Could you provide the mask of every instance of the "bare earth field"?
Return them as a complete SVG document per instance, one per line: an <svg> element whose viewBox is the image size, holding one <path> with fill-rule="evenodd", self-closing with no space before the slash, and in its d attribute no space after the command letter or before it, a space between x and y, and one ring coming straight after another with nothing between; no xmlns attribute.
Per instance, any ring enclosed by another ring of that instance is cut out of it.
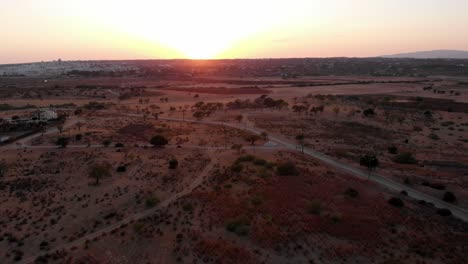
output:
<svg viewBox="0 0 468 264"><path fill-rule="evenodd" d="M468 87L456 78L382 77L367 76L278 78L268 77L226 77L209 75L197 78L113 77L56 77L52 78L0 77L0 136L20 134L22 128L4 124L11 117L28 117L38 107L54 108L61 117L56 123L46 125L37 133L0 145L0 263L364 263L465 263L468 250ZM377 158L379 163L370 169L361 159L367 155ZM397 190L380 179L385 179L404 187ZM323 159L314 158L307 150L326 155ZM414 193L429 195L431 199L414 198ZM366 172L367 177L360 177L353 169Z"/></svg>

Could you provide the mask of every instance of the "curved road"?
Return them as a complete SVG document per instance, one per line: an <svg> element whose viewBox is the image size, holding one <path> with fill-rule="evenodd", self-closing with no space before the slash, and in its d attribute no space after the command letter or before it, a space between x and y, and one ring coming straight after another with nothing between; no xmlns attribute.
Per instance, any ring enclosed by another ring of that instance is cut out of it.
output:
<svg viewBox="0 0 468 264"><path fill-rule="evenodd" d="M396 192L406 191L409 197L419 200L423 200L434 205L435 207L440 208L449 209L453 215L466 222L468 222L468 210L446 202L405 185L399 183L378 174L372 173L369 180ZM342 162L338 161L331 157L308 148L304 148L304 154L305 154L321 161L333 167L349 173L351 175L364 179L368 179L369 173ZM241 124L212 121L184 120L176 118L159 118L162 120L206 124L226 126L249 131L256 134L259 134L263 132L269 132L257 128L245 126ZM297 150L297 145L282 137L277 135L273 135L269 134L269 139L281 144L291 150Z"/></svg>

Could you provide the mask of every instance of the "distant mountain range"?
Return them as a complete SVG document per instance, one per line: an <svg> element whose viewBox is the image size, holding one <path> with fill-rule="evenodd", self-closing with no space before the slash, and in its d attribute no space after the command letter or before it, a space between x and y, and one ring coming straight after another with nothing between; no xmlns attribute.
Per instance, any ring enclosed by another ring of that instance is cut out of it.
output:
<svg viewBox="0 0 468 264"><path fill-rule="evenodd" d="M406 58L427 59L468 59L468 51L450 50L434 50L432 51L425 51L409 53L405 53L390 55L381 56L381 57L388 58Z"/></svg>

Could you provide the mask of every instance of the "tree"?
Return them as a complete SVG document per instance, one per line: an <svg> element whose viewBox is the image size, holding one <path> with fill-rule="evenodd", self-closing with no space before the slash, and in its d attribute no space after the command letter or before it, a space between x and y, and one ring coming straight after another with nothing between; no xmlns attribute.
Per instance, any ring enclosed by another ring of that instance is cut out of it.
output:
<svg viewBox="0 0 468 264"><path fill-rule="evenodd" d="M254 134L253 135L249 135L245 137L245 140L251 143L251 145L255 145L255 142L261 139L262 138L258 135Z"/></svg>
<svg viewBox="0 0 468 264"><path fill-rule="evenodd" d="M105 147L109 147L111 143L111 141L109 140L105 140L104 139L103 144Z"/></svg>
<svg viewBox="0 0 468 264"><path fill-rule="evenodd" d="M252 146L254 146L254 152L255 150L255 142L261 139L262 138L258 135L254 134L253 135L249 135L245 137L245 140L251 143Z"/></svg>
<svg viewBox="0 0 468 264"><path fill-rule="evenodd" d="M3 161L0 161L0 177L2 177L6 175L8 169L8 165Z"/></svg>
<svg viewBox="0 0 468 264"><path fill-rule="evenodd" d="M303 154L304 152L304 142L305 136L302 134L298 135L295 138L299 143L301 146L301 150Z"/></svg>
<svg viewBox="0 0 468 264"><path fill-rule="evenodd" d="M367 117L370 116L375 116L376 114L374 109L370 108L367 109L366 109L363 111L363 115Z"/></svg>
<svg viewBox="0 0 468 264"><path fill-rule="evenodd" d="M338 117L338 115L340 112L340 108L339 107L335 107L334 106L333 111L336 117L337 115Z"/></svg>
<svg viewBox="0 0 468 264"><path fill-rule="evenodd" d="M371 171L379 166L379 162L376 156L374 155L365 155L361 157L360 161L360 165L367 168L369 171L369 178L370 176Z"/></svg>
<svg viewBox="0 0 468 264"><path fill-rule="evenodd" d="M171 158L173 159L169 160L169 169L175 169L178 167L178 163L179 164L177 159L175 158Z"/></svg>
<svg viewBox="0 0 468 264"><path fill-rule="evenodd" d="M452 203L456 201L456 195L455 197L454 193L450 192L446 192L444 195L443 200L447 202Z"/></svg>
<svg viewBox="0 0 468 264"><path fill-rule="evenodd" d="M99 185L101 179L106 177L110 177L111 175L111 169L110 171L111 166L109 163L106 162L102 163L94 164L90 169L89 173L89 177L93 178L96 180L95 184L98 185Z"/></svg>
<svg viewBox="0 0 468 264"><path fill-rule="evenodd" d="M243 119L243 115L237 115L235 118L236 122L237 120L239 124Z"/></svg>
<svg viewBox="0 0 468 264"><path fill-rule="evenodd" d="M61 137L57 139L56 144L61 147L63 148L67 148L66 147L69 143L69 138L65 137Z"/></svg>
<svg viewBox="0 0 468 264"><path fill-rule="evenodd" d="M198 120L202 120L205 115L203 112L199 111L198 111L194 113L193 116L195 118Z"/></svg>
<svg viewBox="0 0 468 264"><path fill-rule="evenodd" d="M60 133L62 133L64 129L64 125L65 124L61 123L57 125L57 129L58 129Z"/></svg>
<svg viewBox="0 0 468 264"><path fill-rule="evenodd" d="M230 148L237 151L238 155L242 154L241 153L242 148L243 148L242 144L235 144Z"/></svg>
<svg viewBox="0 0 468 264"><path fill-rule="evenodd" d="M78 129L80 132L83 125L83 123L81 122L77 122L77 124L76 124L78 128Z"/></svg>
<svg viewBox="0 0 468 264"><path fill-rule="evenodd" d="M260 135L264 141L267 141L268 139L268 134L266 132L262 132Z"/></svg>
<svg viewBox="0 0 468 264"><path fill-rule="evenodd" d="M152 137L149 143L158 148L162 147L168 144L168 140L163 136L161 135L157 135L153 137Z"/></svg>

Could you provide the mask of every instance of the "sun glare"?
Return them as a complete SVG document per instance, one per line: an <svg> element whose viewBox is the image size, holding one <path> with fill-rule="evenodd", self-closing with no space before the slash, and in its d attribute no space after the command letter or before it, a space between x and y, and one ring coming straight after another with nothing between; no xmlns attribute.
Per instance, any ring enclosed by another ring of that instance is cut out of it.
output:
<svg viewBox="0 0 468 264"><path fill-rule="evenodd" d="M235 1L235 3L213 0L187 1L178 0L172 1L159 1L139 0L137 5L124 1L112 1L112 10L105 14L108 23L113 29L117 29L126 33L167 47L174 50L188 58L197 59L203 59L216 58L220 56L234 45L268 27L273 25L275 11L279 9L270 1L259 0L254 2L243 0ZM106 9L105 3L99 3L103 5L100 9ZM266 12L258 12L252 10L263 10Z"/></svg>

